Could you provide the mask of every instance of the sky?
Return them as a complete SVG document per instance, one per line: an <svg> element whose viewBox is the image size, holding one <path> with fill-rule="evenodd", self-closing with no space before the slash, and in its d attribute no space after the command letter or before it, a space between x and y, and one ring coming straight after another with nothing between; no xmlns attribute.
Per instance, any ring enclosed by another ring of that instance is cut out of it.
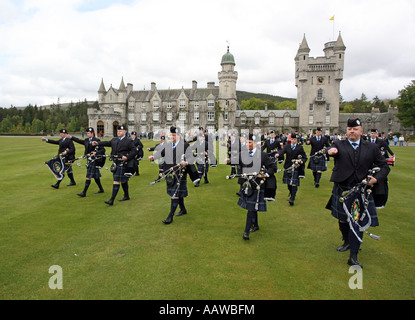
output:
<svg viewBox="0 0 415 320"><path fill-rule="evenodd" d="M370 101L376 96L381 99L396 99L398 92L415 80L415 43L413 35L415 28L415 1L411 0L283 0L48 0L0 0L0 107L21 106L97 100L101 78L107 90L111 85L117 89L122 81L133 84L134 90L149 89L154 81L158 89L191 88L193 79L197 81L199 88L206 88L208 82L214 81L217 86L221 59L228 46L235 59L238 75L237 90L296 98L294 57L305 34L310 50L310 57L324 56L323 48L326 42L336 40L340 32L346 47L344 76L340 89L343 99L349 101L360 98L363 92Z"/></svg>

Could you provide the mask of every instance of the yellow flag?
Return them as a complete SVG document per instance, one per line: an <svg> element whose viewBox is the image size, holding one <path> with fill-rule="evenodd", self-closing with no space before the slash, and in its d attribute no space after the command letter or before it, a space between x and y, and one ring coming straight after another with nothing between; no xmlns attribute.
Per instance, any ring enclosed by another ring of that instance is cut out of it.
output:
<svg viewBox="0 0 415 320"><path fill-rule="evenodd" d="M334 16L333 16L328 20L334 20Z"/></svg>

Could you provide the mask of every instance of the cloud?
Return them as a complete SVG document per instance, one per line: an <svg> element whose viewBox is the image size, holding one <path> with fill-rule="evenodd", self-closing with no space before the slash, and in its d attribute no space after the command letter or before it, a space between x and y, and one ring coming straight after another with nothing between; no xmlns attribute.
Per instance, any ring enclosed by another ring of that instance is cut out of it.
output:
<svg viewBox="0 0 415 320"><path fill-rule="evenodd" d="M336 38L340 30L346 47L344 78L341 84L341 93L345 100L358 99L363 91L368 97L393 98L414 78L415 62L411 55L415 48L411 33L415 28L413 0L380 1L300 0L286 2L271 0L209 0L140 0L99 1L93 0L53 0L9 1L5 0L0 3L0 32L2 40L0 46L0 106L56 103L59 97L61 102L97 99L97 91L102 78L107 88L111 85L118 87L123 76L125 83L133 83L135 89L148 88L151 82L156 82L159 89L189 87L194 79L200 88L210 81L218 82L217 73L221 70L220 61L229 40L231 53L235 56L238 77L237 90L279 95L296 99L294 73L294 58L304 33L311 49L310 56L322 56L325 42ZM328 19L335 15L334 23Z"/></svg>

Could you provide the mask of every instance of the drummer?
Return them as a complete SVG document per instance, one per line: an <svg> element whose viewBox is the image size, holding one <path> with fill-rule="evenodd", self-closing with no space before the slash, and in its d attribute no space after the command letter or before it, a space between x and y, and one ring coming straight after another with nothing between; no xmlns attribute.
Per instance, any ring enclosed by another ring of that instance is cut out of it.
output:
<svg viewBox="0 0 415 320"><path fill-rule="evenodd" d="M375 143L379 148L382 154L385 158L389 158L390 156L394 156L394 154L392 150L390 148L386 141L378 137L378 130L376 129L371 129L370 136L370 142Z"/></svg>
<svg viewBox="0 0 415 320"><path fill-rule="evenodd" d="M380 184L375 185L373 189L373 196L375 205L378 210L384 208L388 199L388 182L386 177L384 182ZM370 136L370 142L376 144L379 148L383 156L387 159L391 156L388 154L395 155L384 140L379 138L377 129L371 129Z"/></svg>

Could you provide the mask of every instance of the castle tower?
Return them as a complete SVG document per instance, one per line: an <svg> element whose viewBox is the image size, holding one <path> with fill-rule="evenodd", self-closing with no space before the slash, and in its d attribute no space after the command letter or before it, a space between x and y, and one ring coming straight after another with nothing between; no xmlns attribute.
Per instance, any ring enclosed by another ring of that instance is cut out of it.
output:
<svg viewBox="0 0 415 320"><path fill-rule="evenodd" d="M297 109L299 113L299 126L301 131L310 132L317 127L323 127L323 132L328 133L332 130L339 127L340 82L343 78L345 47L340 32L337 41L332 41L325 44L323 57L309 57L310 48L308 46L305 35L300 45L295 58L295 84L297 88Z"/></svg>
<svg viewBox="0 0 415 320"><path fill-rule="evenodd" d="M225 129L234 127L235 113L237 106L236 85L238 74L234 69L235 65L235 60L233 55L229 51L229 45L227 51L222 57L221 63L222 69L218 74L219 86L219 90L218 101L221 112L220 116L218 118L218 128L225 128Z"/></svg>

